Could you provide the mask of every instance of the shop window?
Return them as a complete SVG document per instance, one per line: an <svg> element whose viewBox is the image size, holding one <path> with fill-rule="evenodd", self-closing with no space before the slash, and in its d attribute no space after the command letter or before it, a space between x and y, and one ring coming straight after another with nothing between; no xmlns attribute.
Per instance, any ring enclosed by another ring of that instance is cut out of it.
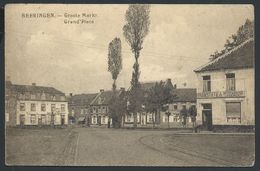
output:
<svg viewBox="0 0 260 171"><path fill-rule="evenodd" d="M46 111L46 104L41 104L41 111Z"/></svg>
<svg viewBox="0 0 260 171"><path fill-rule="evenodd" d="M235 89L235 74L233 73L228 73L230 74L226 74L226 90L229 91L234 91Z"/></svg>
<svg viewBox="0 0 260 171"><path fill-rule="evenodd" d="M25 103L20 103L20 111L25 111Z"/></svg>
<svg viewBox="0 0 260 171"><path fill-rule="evenodd" d="M241 103L239 102L227 102L226 105L226 112L227 122L234 123L241 123Z"/></svg>
<svg viewBox="0 0 260 171"><path fill-rule="evenodd" d="M31 103L31 111L36 111L36 104L35 103Z"/></svg>
<svg viewBox="0 0 260 171"><path fill-rule="evenodd" d="M203 76L203 92L206 92L211 91L211 77L209 76Z"/></svg>

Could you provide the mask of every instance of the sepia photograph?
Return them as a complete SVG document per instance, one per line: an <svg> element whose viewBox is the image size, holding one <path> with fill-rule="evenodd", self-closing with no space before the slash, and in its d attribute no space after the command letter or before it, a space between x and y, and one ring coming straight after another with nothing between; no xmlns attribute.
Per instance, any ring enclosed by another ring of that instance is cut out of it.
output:
<svg viewBox="0 0 260 171"><path fill-rule="evenodd" d="M255 163L255 27L254 5L248 4L81 4L6 4L5 9L4 51L5 81L5 166L126 166L193 167L253 167Z"/></svg>

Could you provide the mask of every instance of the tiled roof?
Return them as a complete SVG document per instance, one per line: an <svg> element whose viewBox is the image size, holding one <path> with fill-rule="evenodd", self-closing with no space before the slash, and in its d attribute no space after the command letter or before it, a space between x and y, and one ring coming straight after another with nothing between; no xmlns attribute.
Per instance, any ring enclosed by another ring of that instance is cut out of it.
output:
<svg viewBox="0 0 260 171"><path fill-rule="evenodd" d="M172 95L176 95L176 96L173 101L176 102L196 102L197 95L196 90L195 88L179 88L177 89L173 89L172 93L174 94Z"/></svg>
<svg viewBox="0 0 260 171"><path fill-rule="evenodd" d="M79 106L90 105L90 104L93 100L98 94L99 93L96 93L92 94L83 94L73 95L73 96L69 98L70 103L74 103L72 104Z"/></svg>
<svg viewBox="0 0 260 171"><path fill-rule="evenodd" d="M141 88L145 90L147 90L155 86L155 83L156 85L156 81L152 81L154 82L141 82L140 85L141 83ZM163 81L164 86L170 86L168 87L173 88L173 86L170 79L165 80L167 81ZM160 81L157 82L157 83L160 83Z"/></svg>
<svg viewBox="0 0 260 171"><path fill-rule="evenodd" d="M29 85L18 85L12 84L11 86L11 90L19 93L23 93L27 92L34 93L42 93L55 94L64 95L64 93L52 87L39 86Z"/></svg>
<svg viewBox="0 0 260 171"><path fill-rule="evenodd" d="M209 71L225 69L230 69L249 68L253 68L254 66L254 39L250 39L248 40L232 50L210 62L206 64L195 70L193 71L198 72Z"/></svg>
<svg viewBox="0 0 260 171"><path fill-rule="evenodd" d="M91 103L91 105L108 105L110 100L111 100L113 93L113 91L109 90L111 91L108 91L100 92L94 99ZM119 95L120 91L118 90L116 90L116 95Z"/></svg>

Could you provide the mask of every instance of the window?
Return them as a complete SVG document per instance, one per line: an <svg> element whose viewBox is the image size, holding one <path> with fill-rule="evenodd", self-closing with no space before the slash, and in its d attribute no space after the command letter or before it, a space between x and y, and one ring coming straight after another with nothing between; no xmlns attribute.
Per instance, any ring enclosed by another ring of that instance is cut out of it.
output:
<svg viewBox="0 0 260 171"><path fill-rule="evenodd" d="M226 74L226 90L229 91L234 91L235 89L235 74L233 73L228 73L230 74Z"/></svg>
<svg viewBox="0 0 260 171"><path fill-rule="evenodd" d="M226 112L227 122L236 123L241 123L241 103L239 102L227 102L226 105Z"/></svg>
<svg viewBox="0 0 260 171"><path fill-rule="evenodd" d="M105 120L106 117L104 115L102 118L102 123L105 124L106 123Z"/></svg>
<svg viewBox="0 0 260 171"><path fill-rule="evenodd" d="M30 123L32 124L36 124L36 115L34 114L33 113L30 117Z"/></svg>
<svg viewBox="0 0 260 171"><path fill-rule="evenodd" d="M46 104L41 104L41 111L46 111Z"/></svg>
<svg viewBox="0 0 260 171"><path fill-rule="evenodd" d="M36 111L36 104L35 103L31 103L31 111Z"/></svg>
<svg viewBox="0 0 260 171"><path fill-rule="evenodd" d="M177 110L177 105L174 105L174 110Z"/></svg>
<svg viewBox="0 0 260 171"><path fill-rule="evenodd" d="M8 122L9 122L9 113L6 112L5 115L5 121Z"/></svg>
<svg viewBox="0 0 260 171"><path fill-rule="evenodd" d="M210 76L203 76L203 92L211 91L211 80Z"/></svg>
<svg viewBox="0 0 260 171"><path fill-rule="evenodd" d="M98 117L94 116L92 118L92 123L95 124L97 123L97 118Z"/></svg>
<svg viewBox="0 0 260 171"><path fill-rule="evenodd" d="M54 112L56 107L56 105L55 104L51 104L51 112Z"/></svg>
<svg viewBox="0 0 260 171"><path fill-rule="evenodd" d="M153 122L153 115L151 114L149 114L149 118L148 119L150 123Z"/></svg>
<svg viewBox="0 0 260 171"><path fill-rule="evenodd" d="M25 111L25 103L20 103L20 111Z"/></svg>
<svg viewBox="0 0 260 171"><path fill-rule="evenodd" d="M104 105L102 108L102 113L106 113L106 107Z"/></svg>
<svg viewBox="0 0 260 171"><path fill-rule="evenodd" d="M46 115L41 115L42 124L44 124L45 126L46 122Z"/></svg>
<svg viewBox="0 0 260 171"><path fill-rule="evenodd" d="M61 104L61 112L65 112L65 104Z"/></svg>

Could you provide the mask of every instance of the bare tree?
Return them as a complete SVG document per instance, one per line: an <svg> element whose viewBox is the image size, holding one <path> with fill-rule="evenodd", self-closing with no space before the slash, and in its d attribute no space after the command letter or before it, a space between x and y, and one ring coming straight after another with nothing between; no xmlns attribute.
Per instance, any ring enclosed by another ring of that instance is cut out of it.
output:
<svg viewBox="0 0 260 171"><path fill-rule="evenodd" d="M108 52L108 71L111 73L113 81L112 89L113 91L113 95L111 100L110 109L110 115L112 111L112 113L116 115L113 116L117 116L117 112L116 114L114 113L118 111L115 108L115 104L111 104L114 103L116 103L116 81L119 74L122 69L122 63L121 46L121 41L120 39L116 37L109 43ZM108 127L110 127L110 118L111 116L109 115ZM112 117L114 121L113 122L118 119Z"/></svg>
<svg viewBox="0 0 260 171"><path fill-rule="evenodd" d="M132 98L130 96L130 103L133 107L134 121L134 127L137 127L137 111L141 104L138 101L138 95L139 90L136 89L140 88L139 82L140 71L138 60L140 56L140 52L143 47L142 46L144 39L147 35L149 31L150 21L149 17L150 11L150 7L149 5L139 4L131 4L133 5L129 5L129 7L125 15L126 23L123 28L124 36L127 42L130 46L135 59L135 63L133 67L134 70L132 74L132 78L131 82L132 90L131 94Z"/></svg>

